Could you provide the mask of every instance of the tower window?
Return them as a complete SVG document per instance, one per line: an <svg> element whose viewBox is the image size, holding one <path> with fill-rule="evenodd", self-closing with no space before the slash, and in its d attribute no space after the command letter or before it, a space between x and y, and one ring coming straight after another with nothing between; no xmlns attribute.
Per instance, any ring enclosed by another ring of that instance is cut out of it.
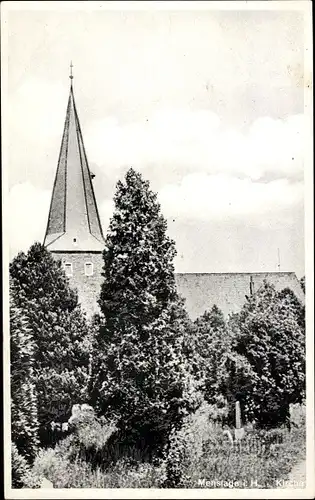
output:
<svg viewBox="0 0 315 500"><path fill-rule="evenodd" d="M66 276L72 276L73 274L73 272L72 263L66 262L64 264L64 268Z"/></svg>
<svg viewBox="0 0 315 500"><path fill-rule="evenodd" d="M88 276L92 276L93 274L93 263L91 262L86 262L85 265L85 275Z"/></svg>

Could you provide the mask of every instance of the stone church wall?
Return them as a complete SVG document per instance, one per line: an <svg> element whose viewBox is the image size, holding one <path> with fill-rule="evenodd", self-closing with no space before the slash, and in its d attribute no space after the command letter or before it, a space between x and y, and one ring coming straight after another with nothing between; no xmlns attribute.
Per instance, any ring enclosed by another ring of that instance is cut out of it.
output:
<svg viewBox="0 0 315 500"><path fill-rule="evenodd" d="M187 311L193 320L208 310L215 304L219 307L226 316L231 313L239 311L245 302L245 296L251 293L251 285L256 292L265 279L279 290L289 287L304 304L304 294L295 273L289 272L275 272L273 273L180 273L175 275L178 292L185 300ZM79 301L89 317L100 310L97 301L99 297L101 284L103 280L102 274L103 260L101 252L53 252L54 257L60 259L64 263L72 263L72 274L69 278L70 286L78 290ZM88 277L85 273L85 263L93 263L93 275Z"/></svg>
<svg viewBox="0 0 315 500"><path fill-rule="evenodd" d="M103 280L102 273L103 262L102 253L100 252L80 252L74 253L62 252L54 253L53 254L56 259L60 259L63 264L68 263L72 263L72 276L69 277L70 286L78 291L79 300L83 308L89 317L100 310L99 309L97 302L99 296L101 284ZM85 275L85 263L93 263L93 275L89 276Z"/></svg>
<svg viewBox="0 0 315 500"><path fill-rule="evenodd" d="M181 273L175 275L178 293L186 300L186 308L190 316L193 320L204 313L206 310L210 310L213 305L217 305L222 311L226 317L233 312L239 312L246 300L246 295L250 296L251 290L251 284L253 292L257 291L263 284L264 280L275 286L278 291L289 287L304 304L305 296L298 280L294 272L262 272L260 273Z"/></svg>

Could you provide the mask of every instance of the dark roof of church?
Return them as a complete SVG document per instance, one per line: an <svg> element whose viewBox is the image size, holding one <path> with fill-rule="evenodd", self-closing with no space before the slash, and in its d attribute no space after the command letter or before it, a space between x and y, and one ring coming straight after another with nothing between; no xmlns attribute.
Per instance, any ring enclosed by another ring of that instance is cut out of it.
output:
<svg viewBox="0 0 315 500"><path fill-rule="evenodd" d="M299 281L294 272L261 272L259 273L178 273L175 275L178 292L182 297L186 299L186 308L192 320L195 319L211 308L215 304L221 309L225 316L231 313L239 311L242 307L246 300L245 295L249 296L251 292L251 280L252 282L252 290L255 291L262 285L264 280L275 286L278 291L289 287L304 304L305 299L304 294Z"/></svg>
<svg viewBox="0 0 315 500"><path fill-rule="evenodd" d="M92 183L92 176L88 164L80 125L74 98L73 88L71 83L70 92L56 175L54 183L44 244L50 251L101 251L104 247L104 239Z"/></svg>

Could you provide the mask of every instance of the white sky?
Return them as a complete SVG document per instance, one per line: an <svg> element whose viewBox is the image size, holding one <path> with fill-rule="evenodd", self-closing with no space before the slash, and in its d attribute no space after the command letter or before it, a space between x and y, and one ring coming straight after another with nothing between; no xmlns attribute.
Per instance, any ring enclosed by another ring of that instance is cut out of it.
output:
<svg viewBox="0 0 315 500"><path fill-rule="evenodd" d="M281 270L295 271L299 277L304 274L304 187L303 178L305 127L304 112L304 75L303 14L297 11L92 11L61 11L57 2L49 2L56 4L55 11L11 11L7 13L8 43L8 120L9 156L10 249L11 257L21 250L26 250L34 240L43 240L64 122L69 88L69 62L74 64L74 92L90 167L95 176L94 187L105 234L113 207L112 200L116 183L130 165L141 171L158 193L163 213L168 219L169 234L175 239L177 249L176 268L177 272L207 272L276 271L280 248Z"/></svg>

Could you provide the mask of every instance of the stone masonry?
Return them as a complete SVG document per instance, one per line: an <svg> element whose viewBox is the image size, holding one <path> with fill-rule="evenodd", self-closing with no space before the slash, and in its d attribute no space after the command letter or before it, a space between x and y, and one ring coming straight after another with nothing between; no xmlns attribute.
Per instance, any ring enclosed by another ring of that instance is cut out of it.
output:
<svg viewBox="0 0 315 500"><path fill-rule="evenodd" d="M61 252L57 253L53 253L54 258L61 260L63 264L68 263L72 263L72 274L69 278L70 286L78 291L79 301L81 303L82 307L89 317L100 310L97 301L100 293L100 289L103 278L101 274L103 265L102 252L80 252L76 253L72 252ZM89 276L85 275L85 263L93 263L93 275Z"/></svg>

